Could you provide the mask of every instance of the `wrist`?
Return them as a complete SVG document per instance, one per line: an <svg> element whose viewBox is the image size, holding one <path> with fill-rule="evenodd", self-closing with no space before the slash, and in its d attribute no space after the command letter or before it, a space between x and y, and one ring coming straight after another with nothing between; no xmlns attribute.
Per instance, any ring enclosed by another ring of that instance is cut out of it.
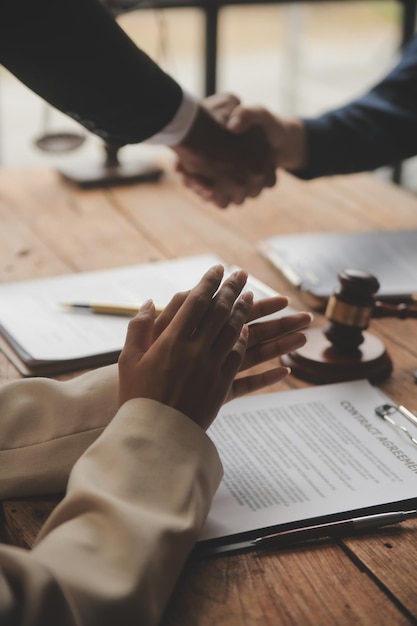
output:
<svg viewBox="0 0 417 626"><path fill-rule="evenodd" d="M222 140L227 135L226 130L222 128L204 107L199 104L192 123L188 131L181 141L170 147L179 155L186 153L205 152L210 152L210 146L222 136Z"/></svg>
<svg viewBox="0 0 417 626"><path fill-rule="evenodd" d="M188 93L183 91L181 102L176 112L168 124L155 134L142 143L151 144L163 145L171 147L180 143L188 133L194 122L195 117L199 107L199 101Z"/></svg>
<svg viewBox="0 0 417 626"><path fill-rule="evenodd" d="M305 125L303 121L297 118L294 118L283 121L285 138L283 144L284 147L277 151L277 166L281 167L288 170L295 170L305 168L308 160L307 149L307 142Z"/></svg>

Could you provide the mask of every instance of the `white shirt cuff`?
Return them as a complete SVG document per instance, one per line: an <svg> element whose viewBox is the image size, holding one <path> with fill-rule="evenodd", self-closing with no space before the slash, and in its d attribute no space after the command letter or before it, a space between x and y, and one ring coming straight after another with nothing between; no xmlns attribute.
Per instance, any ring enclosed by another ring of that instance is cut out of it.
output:
<svg viewBox="0 0 417 626"><path fill-rule="evenodd" d="M170 122L156 134L146 139L143 143L148 144L154 144L170 146L179 144L187 134L193 123L199 106L198 102L190 93L183 92L183 96L182 101L176 113Z"/></svg>

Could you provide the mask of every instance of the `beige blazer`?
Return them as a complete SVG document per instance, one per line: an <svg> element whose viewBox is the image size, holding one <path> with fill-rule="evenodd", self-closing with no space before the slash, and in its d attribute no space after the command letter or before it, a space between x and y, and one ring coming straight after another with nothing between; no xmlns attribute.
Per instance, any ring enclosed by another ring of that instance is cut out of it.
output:
<svg viewBox="0 0 417 626"><path fill-rule="evenodd" d="M50 493L64 488L70 473L66 495L45 524L32 551L4 545L0 546L0 624L26 626L64 626L68 624L87 626L139 626L157 624L185 560L198 536L221 478L222 468L214 446L203 430L181 413L150 399L133 399L116 411L117 369L113 366L100 369L67 382L59 382L43 379L30 379L7 384L0 388L0 493L3 498L20 494Z"/></svg>

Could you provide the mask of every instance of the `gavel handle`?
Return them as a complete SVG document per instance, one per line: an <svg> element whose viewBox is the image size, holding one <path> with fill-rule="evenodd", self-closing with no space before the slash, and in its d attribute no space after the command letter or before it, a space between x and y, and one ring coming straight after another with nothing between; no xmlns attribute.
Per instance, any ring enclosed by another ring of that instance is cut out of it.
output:
<svg viewBox="0 0 417 626"><path fill-rule="evenodd" d="M383 317L395 317L401 319L413 318L417 318L417 304L407 303L391 304L377 300L375 301L372 313L372 317L380 318Z"/></svg>

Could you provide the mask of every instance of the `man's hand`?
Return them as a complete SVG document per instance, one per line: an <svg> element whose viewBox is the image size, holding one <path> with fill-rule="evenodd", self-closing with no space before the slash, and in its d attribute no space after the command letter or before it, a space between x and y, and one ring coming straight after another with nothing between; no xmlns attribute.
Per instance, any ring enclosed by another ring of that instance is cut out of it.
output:
<svg viewBox="0 0 417 626"><path fill-rule="evenodd" d="M240 134L254 128L262 130L267 137L273 152L276 166L288 170L302 169L307 163L307 149L304 123L296 118L282 118L274 115L262 106L244 107L239 104L231 111L225 125L230 131ZM219 110L219 118L223 121L226 117L226 111L231 109L231 100L224 102L221 111L218 103L214 110Z"/></svg>
<svg viewBox="0 0 417 626"><path fill-rule="evenodd" d="M225 127L226 116L223 109L217 108L215 102L209 101L208 105L200 106L193 124L188 134L180 144L172 147L178 157L177 169L183 175L184 183L207 200L212 201L221 208L225 208L230 204L240 204L248 197L257 197L265 187L272 187L276 181L274 155L262 129L254 125L238 133L232 132ZM233 102L235 107L238 102L236 98Z"/></svg>
<svg viewBox="0 0 417 626"><path fill-rule="evenodd" d="M307 146L305 126L299 118L285 118L276 116L263 107L259 106L246 107L241 105L240 101L234 94L224 93L207 97L203 100L203 104L216 119L220 123L226 126L230 131L240 134L246 132L250 129L255 127L262 130L267 138L274 155L275 165L284 169L290 170L301 169L307 165Z"/></svg>

